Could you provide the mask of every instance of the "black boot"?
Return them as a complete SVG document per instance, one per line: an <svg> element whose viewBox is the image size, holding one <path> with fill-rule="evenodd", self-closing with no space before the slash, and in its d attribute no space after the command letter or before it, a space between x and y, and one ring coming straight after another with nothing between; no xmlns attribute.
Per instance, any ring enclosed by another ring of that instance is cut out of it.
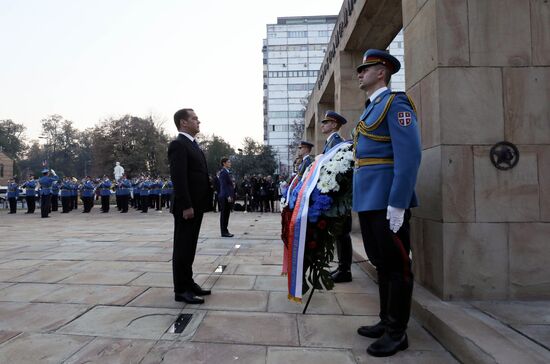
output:
<svg viewBox="0 0 550 364"><path fill-rule="evenodd" d="M387 307L388 311L387 315L388 319L385 333L380 339L376 341L367 348L367 353L373 356L381 357L394 355L397 351L408 349L408 339L406 334L406 330L410 315L411 302L412 298L413 280L412 275L405 280L400 277L393 277L389 285L389 291Z"/></svg>
<svg viewBox="0 0 550 364"><path fill-rule="evenodd" d="M389 287L389 280L386 274L382 274L379 271L378 276L379 299L380 305L380 312L379 314L380 320L377 324L370 326L362 326L357 330L358 334L366 337L373 338L379 338L383 336L386 330L388 322L388 309Z"/></svg>
<svg viewBox="0 0 550 364"><path fill-rule="evenodd" d="M367 354L377 357L384 357L391 356L395 354L401 350L406 350L408 347L408 340L406 332L397 337L393 337L388 331L382 337L370 345L367 349Z"/></svg>

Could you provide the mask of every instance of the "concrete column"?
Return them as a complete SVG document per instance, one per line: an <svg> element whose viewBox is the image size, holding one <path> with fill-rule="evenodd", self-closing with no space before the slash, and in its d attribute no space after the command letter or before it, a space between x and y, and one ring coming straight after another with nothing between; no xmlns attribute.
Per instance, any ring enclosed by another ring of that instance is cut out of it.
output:
<svg viewBox="0 0 550 364"><path fill-rule="evenodd" d="M417 280L444 299L508 299L525 298L542 299L550 297L550 250L547 243L550 230L550 83L550 3L542 0L403 0L403 15L407 90L417 104L420 120L423 149L423 157L417 188L421 206L414 211L413 226L413 257ZM519 164L507 172L496 169L489 160L489 151L494 144L504 140L514 143L520 151Z"/></svg>
<svg viewBox="0 0 550 364"><path fill-rule="evenodd" d="M366 94L359 89L356 69L357 65L361 64L362 56L364 52L360 51L340 51L338 56L335 61L334 76L335 83L334 102L334 110L344 116L349 122L341 128L340 133L344 139L351 139L350 134L363 110L366 99Z"/></svg>

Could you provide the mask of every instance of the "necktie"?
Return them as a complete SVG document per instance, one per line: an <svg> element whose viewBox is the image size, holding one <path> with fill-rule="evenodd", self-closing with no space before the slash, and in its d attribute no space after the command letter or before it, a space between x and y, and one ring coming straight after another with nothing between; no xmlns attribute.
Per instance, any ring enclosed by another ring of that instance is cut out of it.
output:
<svg viewBox="0 0 550 364"><path fill-rule="evenodd" d="M198 149L200 150L200 148L196 140L194 138L193 142L194 146Z"/></svg>

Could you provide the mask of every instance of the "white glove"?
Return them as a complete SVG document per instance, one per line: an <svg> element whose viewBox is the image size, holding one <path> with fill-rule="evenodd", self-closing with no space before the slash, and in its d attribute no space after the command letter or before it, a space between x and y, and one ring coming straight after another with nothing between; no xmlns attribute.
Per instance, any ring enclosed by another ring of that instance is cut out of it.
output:
<svg viewBox="0 0 550 364"><path fill-rule="evenodd" d="M389 224L390 230L392 230L395 234L400 229L404 221L404 217L405 209L388 206L387 211L386 219L389 220Z"/></svg>
<svg viewBox="0 0 550 364"><path fill-rule="evenodd" d="M54 170L52 168L51 171L52 175L57 176Z"/></svg>

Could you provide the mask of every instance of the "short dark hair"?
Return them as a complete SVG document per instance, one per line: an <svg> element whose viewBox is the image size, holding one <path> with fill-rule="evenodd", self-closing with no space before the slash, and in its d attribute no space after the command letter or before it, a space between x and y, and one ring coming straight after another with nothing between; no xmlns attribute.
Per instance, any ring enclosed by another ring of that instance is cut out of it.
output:
<svg viewBox="0 0 550 364"><path fill-rule="evenodd" d="M180 120L182 119L187 120L191 111L195 111L193 109L189 108L185 108L177 111L174 115L174 122L178 130L179 130L180 126Z"/></svg>
<svg viewBox="0 0 550 364"><path fill-rule="evenodd" d="M226 157L222 157L224 158L221 158L221 166L225 166L223 165L230 159Z"/></svg>

